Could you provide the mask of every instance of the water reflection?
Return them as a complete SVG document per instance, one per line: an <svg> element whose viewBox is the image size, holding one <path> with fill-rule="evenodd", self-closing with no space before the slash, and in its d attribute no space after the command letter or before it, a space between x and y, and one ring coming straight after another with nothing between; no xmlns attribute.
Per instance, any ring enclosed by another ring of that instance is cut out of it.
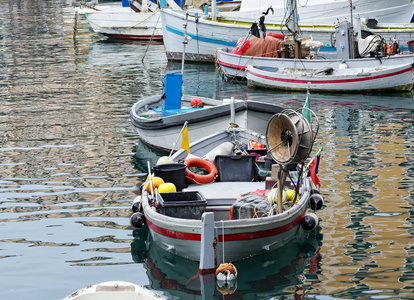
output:
<svg viewBox="0 0 414 300"><path fill-rule="evenodd" d="M163 75L168 71L181 71L181 63L167 63L163 45L109 40L91 31L86 19L80 17L76 38L72 38L74 14L68 1L0 1L0 41L2 46L0 82L0 267L5 276L2 280L1 298L40 298L44 295L57 300L88 284L117 279L148 285L154 280L154 288L175 297L201 297L201 286L188 280L198 272L198 266L152 250L157 246L138 243L129 224L131 202L139 192L138 186L147 171L146 162L155 163L159 154L141 145L130 123L129 112L133 104L140 99L161 92ZM318 213L323 244L304 249L303 242L268 257L254 260L238 267L241 273L236 292L225 297L253 298L256 291L260 298L362 298L366 299L393 298L413 299L413 277L414 129L414 102L412 94L362 95L321 94L311 93L311 106L320 117L321 127L316 147L323 146L320 177L326 207ZM184 92L205 97L251 99L269 102L296 109L303 105L306 93L289 93L247 88L246 83L224 83L213 64L185 64ZM179 269L182 277L173 277L171 266L185 264ZM257 278L246 278L249 268L259 268ZM146 265L151 257L153 268ZM214 295L221 296L214 285ZM161 272L150 275L158 267Z"/></svg>
<svg viewBox="0 0 414 300"><path fill-rule="evenodd" d="M215 299L221 299L222 295L227 295L226 298L233 299L268 299L274 297L299 297L305 293L308 285L319 282L320 264L322 260L322 256L319 251L322 244L322 234L317 230L304 234L283 248L257 257L234 263L238 272L237 283L228 290L216 285L214 278L210 279L206 278L202 279L198 274L198 263L167 252L151 241L148 229L145 227L134 231L134 239L131 245L131 255L135 262L144 263L150 282L150 287L156 291L160 291L170 299L178 299L191 298L198 299L207 295L214 295Z"/></svg>

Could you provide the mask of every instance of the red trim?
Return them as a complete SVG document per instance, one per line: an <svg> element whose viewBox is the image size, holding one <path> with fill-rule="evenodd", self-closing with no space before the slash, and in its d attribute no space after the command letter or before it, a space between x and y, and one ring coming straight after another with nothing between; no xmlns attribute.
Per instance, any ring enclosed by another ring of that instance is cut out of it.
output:
<svg viewBox="0 0 414 300"><path fill-rule="evenodd" d="M218 62L221 66L222 65L232 68L236 69L243 70L247 69L247 66L236 65L228 63L226 63L222 61L218 60Z"/></svg>
<svg viewBox="0 0 414 300"><path fill-rule="evenodd" d="M161 35L153 35L155 36L149 35L133 35L119 34L115 34L101 33L104 35L112 38L121 39L143 40L150 40L152 39L154 41L163 41L163 36Z"/></svg>
<svg viewBox="0 0 414 300"><path fill-rule="evenodd" d="M213 274L215 273L215 269L213 268L211 269L199 269L199 274L202 275L206 275Z"/></svg>
<svg viewBox="0 0 414 300"><path fill-rule="evenodd" d="M291 222L287 224L280 227L275 228L264 231L260 231L248 233L236 234L228 234L224 235L224 242L233 241L246 240L250 240L268 237L277 235L288 231L297 226L300 223L306 211L305 209L302 214L297 218ZM201 241L201 235L170 230L156 226L147 218L146 222L152 231L167 237L178 239L197 241ZM218 242L223 242L223 235L219 234L218 237Z"/></svg>
<svg viewBox="0 0 414 300"><path fill-rule="evenodd" d="M409 68L398 71L391 73L380 75L368 77L351 79L325 80L327 81L321 80L309 80L291 79L287 79L267 76L265 75L258 74L254 72L248 70L247 72L261 78L270 80L275 81L292 83L307 84L309 81L313 84L326 84L355 82L372 80L380 78L384 78L404 73L413 70L413 67L409 67Z"/></svg>

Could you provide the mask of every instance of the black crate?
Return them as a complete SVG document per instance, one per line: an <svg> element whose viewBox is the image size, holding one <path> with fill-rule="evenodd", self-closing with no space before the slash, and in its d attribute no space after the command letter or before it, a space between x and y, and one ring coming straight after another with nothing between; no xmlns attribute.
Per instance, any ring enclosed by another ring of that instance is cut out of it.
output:
<svg viewBox="0 0 414 300"><path fill-rule="evenodd" d="M204 196L200 193L196 191L188 191L186 192L164 193L157 194L157 200L159 204L159 209L160 213L169 216L178 218L191 219L195 219L200 220L202 215L205 211L206 206L207 202Z"/></svg>
<svg viewBox="0 0 414 300"><path fill-rule="evenodd" d="M250 181L254 181L255 167L255 155L217 155L215 159L215 163L218 170L218 176L217 181L227 182Z"/></svg>
<svg viewBox="0 0 414 300"><path fill-rule="evenodd" d="M260 155L260 156L264 156L267 155L267 149L247 149L246 152L250 154L252 153L256 153Z"/></svg>

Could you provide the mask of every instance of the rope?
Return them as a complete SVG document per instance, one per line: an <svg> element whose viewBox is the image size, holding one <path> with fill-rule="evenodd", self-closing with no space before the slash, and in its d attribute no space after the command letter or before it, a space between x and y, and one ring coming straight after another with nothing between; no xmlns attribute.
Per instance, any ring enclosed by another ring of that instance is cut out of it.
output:
<svg viewBox="0 0 414 300"><path fill-rule="evenodd" d="M84 5L86 7L96 11L100 11L100 9L98 9L87 4L85 3L87 2L82 1L81 0L80 5Z"/></svg>
<svg viewBox="0 0 414 300"><path fill-rule="evenodd" d="M143 61L145 57L148 50L149 46L153 39L155 32L157 28L157 27L161 14L159 14L157 21L152 34L150 41L148 43L142 59L142 64L143 62Z"/></svg>

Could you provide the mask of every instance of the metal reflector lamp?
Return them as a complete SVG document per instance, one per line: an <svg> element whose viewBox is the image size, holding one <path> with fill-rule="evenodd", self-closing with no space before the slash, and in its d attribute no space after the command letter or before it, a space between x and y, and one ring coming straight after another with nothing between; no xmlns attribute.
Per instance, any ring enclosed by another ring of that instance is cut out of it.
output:
<svg viewBox="0 0 414 300"><path fill-rule="evenodd" d="M288 109L271 117L268 123L266 133L268 152L277 163L284 165L296 163L302 163L310 154L316 135L312 132L312 127L308 120L300 113L294 110ZM311 110L309 111L316 116Z"/></svg>

